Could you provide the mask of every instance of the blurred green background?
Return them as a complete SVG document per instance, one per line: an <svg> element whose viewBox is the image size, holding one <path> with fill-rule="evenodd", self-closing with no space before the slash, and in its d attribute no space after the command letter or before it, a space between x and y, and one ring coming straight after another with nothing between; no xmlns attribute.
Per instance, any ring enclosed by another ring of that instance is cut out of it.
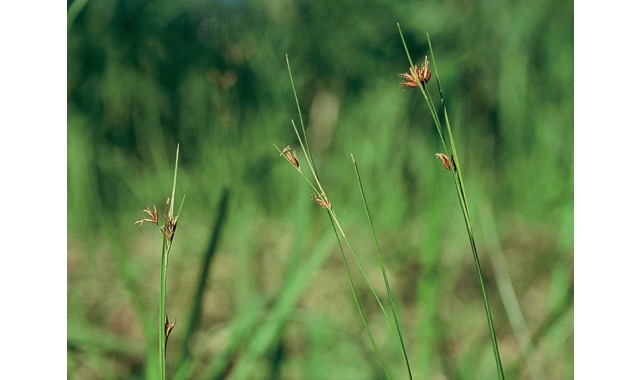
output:
<svg viewBox="0 0 640 380"><path fill-rule="evenodd" d="M398 86L409 67L396 24L400 23L415 62L423 61L428 49L426 33L430 34L465 178L473 222L507 379L569 379L573 372L573 2L545 0L524 1L329 1L78 0L68 2L67 66L68 128L67 367L69 379L156 378L156 327L161 241L153 226L135 226L143 208L155 204L161 212L171 191L176 145L181 144L176 198L185 200L169 263L167 312L177 323L168 343L168 378L335 379L376 379L384 376L359 321L327 214L311 201L311 189L273 147L291 145L301 155L290 121L298 118L285 60L288 55L319 174L336 211L380 294L384 294L350 156L356 156L394 293L415 379L493 379L496 374L473 260L451 177L433 156L442 149L427 107L418 92ZM361 278L356 278L371 325L395 378L406 377L399 348ZM192 334L186 331L200 272L207 273L200 317ZM210 264L204 262L207 252L214 252Z"/></svg>

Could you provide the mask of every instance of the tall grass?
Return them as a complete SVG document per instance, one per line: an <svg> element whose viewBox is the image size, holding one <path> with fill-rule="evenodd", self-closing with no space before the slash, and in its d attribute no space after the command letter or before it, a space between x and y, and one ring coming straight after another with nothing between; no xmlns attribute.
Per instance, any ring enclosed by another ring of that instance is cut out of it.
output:
<svg viewBox="0 0 640 380"><path fill-rule="evenodd" d="M397 72L407 64L394 20L400 20L409 50L417 54L423 47L424 26L428 27L438 55L438 66L461 162L477 246L491 301L496 270L486 266L484 252L500 244L534 345L538 350L543 373L551 380L570 379L573 373L573 228L572 3L551 1L451 3L355 2L298 2L281 9L274 2L174 2L162 0L137 4L73 1L69 7L68 51L68 131L67 366L70 379L158 378L159 312L156 308L160 251L156 241L131 232L135 213L171 181L175 143L181 141L179 193L187 193L179 234L172 249L167 285L168 315L179 320L167 347L167 376L176 378L269 377L323 379L384 377L353 303L331 225L310 197L309 185L275 155L270 142L295 142L296 136L282 122L290 118L291 89L282 60L286 51L296 51L291 60L302 107L320 177L353 248L371 245L371 255L360 256L371 274L375 256L348 154L355 155L393 292L414 378L491 378L495 371L472 260L467 256L469 244L447 173L432 155L442 150L422 98L412 91L398 91ZM527 336L521 356L502 309L491 304L506 378L527 378ZM313 111L320 93L333 97L338 121L321 148L315 144ZM203 267L225 188L229 190L228 211L209 270ZM378 342L392 374L406 371L394 338ZM376 340L381 313L367 290L359 290L365 311L376 315L370 322ZM476 205L487 205L495 217L496 242L484 240L486 213ZM196 290L206 271L202 308L197 312ZM385 292L382 280L371 275L380 296ZM430 86L436 105L439 101L433 77ZM188 328L194 312L202 317ZM161 213L165 198L154 201ZM359 269L349 262L357 282Z"/></svg>
<svg viewBox="0 0 640 380"><path fill-rule="evenodd" d="M427 38L441 106L437 108L427 85L431 76L430 62L426 58L422 66L414 65L399 23L397 26L410 66L410 73L401 74L406 80L403 85L420 89L433 120L439 136L445 153L436 153L436 157L442 161L444 167L451 172L459 203L462 211L480 288L492 347L499 378L504 380L504 373L492 316L477 248L472 227L468 201L464 185L461 164L456 148L439 77L430 38L427 33ZM444 118L444 125L441 119ZM446 126L446 136L444 131Z"/></svg>
<svg viewBox="0 0 640 380"><path fill-rule="evenodd" d="M311 180L302 170L298 159L289 146L281 150L280 154L302 175L312 190L312 199L321 207L326 210L337 240L346 274L354 300L368 338L387 378L391 377L388 366L383 357L369 325L354 283L352 271L348 263L343 244L347 247L368 287L389 324L396 335L400 346L409 379L413 378L406 348L404 341L384 263L376 235L369 207L355 157L351 156L360 193L376 250L376 257L384 282L388 301L393 319L391 318L373 286L359 258L351 244L340 222L336 212L320 180L305 129L303 117L287 54L286 58L288 71L299 117L300 129L292 119L293 127L312 178Z"/></svg>
<svg viewBox="0 0 640 380"><path fill-rule="evenodd" d="M152 212L150 206L143 212L149 217L135 222L141 225L147 222L157 225L162 237L161 261L160 270L160 280L158 310L158 361L159 379L166 380L166 352L168 340L171 332L175 326L176 321L170 323L166 310L166 303L167 277L169 257L178 222L180 211L174 213L175 194L177 177L179 150L179 144L176 150L176 155L172 189L171 195L166 201L164 213L164 222L160 227L157 209L155 205Z"/></svg>

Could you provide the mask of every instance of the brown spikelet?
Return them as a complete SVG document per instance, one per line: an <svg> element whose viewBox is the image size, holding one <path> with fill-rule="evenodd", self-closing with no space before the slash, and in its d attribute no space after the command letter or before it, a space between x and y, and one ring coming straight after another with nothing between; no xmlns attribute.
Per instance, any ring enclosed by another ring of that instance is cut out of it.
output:
<svg viewBox="0 0 640 380"><path fill-rule="evenodd" d="M331 203L328 198L324 195L321 197L315 194L313 194L313 198L312 199L319 205L323 208L330 210L332 207Z"/></svg>
<svg viewBox="0 0 640 380"><path fill-rule="evenodd" d="M398 74L406 80L400 84L403 86L414 88L419 87L419 85L425 85L429 80L431 76L431 72L429 68L429 63L425 58L425 63L422 65L416 65L410 69L409 73L404 73Z"/></svg>
<svg viewBox="0 0 640 380"><path fill-rule="evenodd" d="M168 317L169 316L165 315L165 335L168 340L168 338L173 328L175 327L177 320L173 319L175 320L171 323L169 323Z"/></svg>
<svg viewBox="0 0 640 380"><path fill-rule="evenodd" d="M154 211L151 211L149 205L145 210L144 208L143 213L147 214L150 218L146 218L136 221L135 224L139 224L141 225L145 222L147 222L158 225L158 213L156 208L154 204Z"/></svg>
<svg viewBox="0 0 640 380"><path fill-rule="evenodd" d="M284 155L287 160L298 170L300 170L300 167L299 162L289 145L282 150L281 155Z"/></svg>
<svg viewBox="0 0 640 380"><path fill-rule="evenodd" d="M441 153L436 153L435 156L436 158L440 159L443 165L447 170L451 170L451 164L448 157L445 154Z"/></svg>
<svg viewBox="0 0 640 380"><path fill-rule="evenodd" d="M177 226L178 219L172 215L170 208L170 203L171 199L168 197L165 206L165 222L164 231L165 239L166 243L171 243Z"/></svg>

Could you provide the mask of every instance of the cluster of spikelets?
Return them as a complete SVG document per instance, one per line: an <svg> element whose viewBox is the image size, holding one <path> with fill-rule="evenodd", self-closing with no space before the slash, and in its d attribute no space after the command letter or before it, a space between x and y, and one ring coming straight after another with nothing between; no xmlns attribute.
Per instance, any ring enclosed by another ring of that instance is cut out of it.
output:
<svg viewBox="0 0 640 380"><path fill-rule="evenodd" d="M416 65L410 69L408 73L401 73L398 75L405 80L399 85L412 88L418 88L426 86L432 74L429 66L429 62L425 57L425 63L421 65ZM284 157L297 171L301 172L299 160L290 146L286 146L284 149L280 150L280 155ZM332 205L325 193L320 194L314 193L311 199L324 209L332 210ZM443 165L447 170L456 169L453 159L442 153L436 153L435 157L441 161Z"/></svg>

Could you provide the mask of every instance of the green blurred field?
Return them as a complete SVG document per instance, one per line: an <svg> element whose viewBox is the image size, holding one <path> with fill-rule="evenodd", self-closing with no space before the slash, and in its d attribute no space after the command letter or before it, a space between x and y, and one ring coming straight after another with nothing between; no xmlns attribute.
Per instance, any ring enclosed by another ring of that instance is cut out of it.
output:
<svg viewBox="0 0 640 380"><path fill-rule="evenodd" d="M156 322L161 242L153 226L135 226L143 208L155 204L160 211L170 194L176 145L180 144L177 197L186 196L168 268L168 316L178 319L167 352L169 378L334 379L376 379L384 376L362 329L327 215L311 201L311 189L272 146L298 145L290 121L298 118L284 57L288 53L312 148L325 189L381 295L384 291L349 154L358 161L398 307L415 379L496 379L480 293L462 217L450 176L433 156L442 149L427 109L417 92L400 87L398 73L409 70L396 25L400 22L415 62L424 59L430 32L472 209L471 214L508 379L573 379L573 3L564 1L409 2L363 1L128 1L74 1L68 6L68 128L67 367L69 379L154 379L156 372ZM204 256L221 210L226 210L209 274L202 317L188 348L191 360L178 371L191 302ZM522 351L504 308L496 280L508 273L538 354ZM357 278L374 331L397 379L405 376L401 353L363 282ZM507 268L492 265L491 257L503 257Z"/></svg>

